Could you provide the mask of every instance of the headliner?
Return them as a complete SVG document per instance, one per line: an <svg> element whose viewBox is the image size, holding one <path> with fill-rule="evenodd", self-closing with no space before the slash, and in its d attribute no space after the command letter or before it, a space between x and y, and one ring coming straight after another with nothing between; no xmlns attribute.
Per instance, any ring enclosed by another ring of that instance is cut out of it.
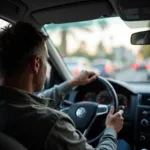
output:
<svg viewBox="0 0 150 150"><path fill-rule="evenodd" d="M27 21L32 23L37 26L40 27L46 23L64 23L78 21L89 20L98 18L103 17L107 17L112 16L115 12L111 4L108 0L1 0L0 5L0 17L9 21L14 22L21 20Z"/></svg>
<svg viewBox="0 0 150 150"><path fill-rule="evenodd" d="M104 17L119 16L124 20L127 21L148 20L150 19L150 5L149 0L141 0L137 2L138 1L132 0L128 1L124 0L1 0L0 3L0 17L3 19L7 20L12 23L21 20L26 21L32 23L39 28L45 24L50 23L57 23L55 24L73 22L90 20ZM141 10L143 11L138 11Z"/></svg>

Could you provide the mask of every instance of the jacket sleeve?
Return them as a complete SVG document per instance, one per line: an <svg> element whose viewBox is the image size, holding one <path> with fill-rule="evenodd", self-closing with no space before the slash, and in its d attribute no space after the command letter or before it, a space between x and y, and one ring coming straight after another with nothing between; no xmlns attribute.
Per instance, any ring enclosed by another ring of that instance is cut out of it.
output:
<svg viewBox="0 0 150 150"><path fill-rule="evenodd" d="M70 87L69 81L67 81L59 85L56 85L52 88L39 93L37 96L43 98L49 98L55 100L55 105L59 105L59 104L63 99L67 93L71 90L71 85Z"/></svg>
<svg viewBox="0 0 150 150"><path fill-rule="evenodd" d="M70 119L64 118L56 122L55 126L49 135L46 145L46 150L117 150L117 136L114 130L110 128L105 129L104 133L100 140L98 145L97 148L93 148L92 146L88 144L85 137L79 131L75 129L73 122L72 123Z"/></svg>

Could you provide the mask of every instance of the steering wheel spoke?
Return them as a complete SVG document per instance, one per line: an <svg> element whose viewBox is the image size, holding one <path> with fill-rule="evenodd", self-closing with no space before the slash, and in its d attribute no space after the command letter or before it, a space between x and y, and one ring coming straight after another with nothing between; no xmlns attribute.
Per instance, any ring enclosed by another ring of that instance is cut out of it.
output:
<svg viewBox="0 0 150 150"><path fill-rule="evenodd" d="M67 108L62 108L60 111L65 113L68 114L70 107L65 107Z"/></svg>
<svg viewBox="0 0 150 150"><path fill-rule="evenodd" d="M97 107L96 115L93 117L93 119L87 128L88 129L85 129L84 133L83 133L86 138L88 134L91 127L93 123L96 119L97 117L103 115L108 114L109 108L109 106L107 105L98 104Z"/></svg>
<svg viewBox="0 0 150 150"><path fill-rule="evenodd" d="M110 106L106 105L99 104L97 110L96 116L105 115L103 114L108 114L109 108L108 107Z"/></svg>

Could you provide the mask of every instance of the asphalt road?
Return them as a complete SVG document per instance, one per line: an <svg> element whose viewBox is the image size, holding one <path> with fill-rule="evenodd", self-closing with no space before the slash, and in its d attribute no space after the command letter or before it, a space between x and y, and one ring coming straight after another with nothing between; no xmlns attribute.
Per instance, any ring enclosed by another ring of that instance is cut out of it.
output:
<svg viewBox="0 0 150 150"><path fill-rule="evenodd" d="M115 77L117 80L128 81L147 81L147 74L146 70L140 70L136 71L131 69L132 68L129 68L122 70L118 72L117 72Z"/></svg>

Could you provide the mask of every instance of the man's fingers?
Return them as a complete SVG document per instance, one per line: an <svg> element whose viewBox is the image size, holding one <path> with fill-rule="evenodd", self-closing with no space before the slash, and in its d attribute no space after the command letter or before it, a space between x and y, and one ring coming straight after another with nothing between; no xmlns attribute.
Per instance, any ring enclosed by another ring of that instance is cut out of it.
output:
<svg viewBox="0 0 150 150"><path fill-rule="evenodd" d="M121 117L123 115L124 111L123 110L119 110L118 112L120 115Z"/></svg>
<svg viewBox="0 0 150 150"><path fill-rule="evenodd" d="M91 71L90 73L90 71L82 70L80 74L76 77L76 79L79 84L77 85L85 85L97 79L98 77L99 76L95 73Z"/></svg>
<svg viewBox="0 0 150 150"><path fill-rule="evenodd" d="M124 121L124 118L123 117L119 118L123 121Z"/></svg>
<svg viewBox="0 0 150 150"><path fill-rule="evenodd" d="M89 77L95 76L98 77L98 76L99 75L94 72L88 72Z"/></svg>
<svg viewBox="0 0 150 150"><path fill-rule="evenodd" d="M114 114L114 117L121 117L122 116L124 111L122 110L120 110Z"/></svg>
<svg viewBox="0 0 150 150"><path fill-rule="evenodd" d="M97 76L95 75L91 77L86 81L89 83L97 79Z"/></svg>
<svg viewBox="0 0 150 150"><path fill-rule="evenodd" d="M111 106L109 113L109 115L113 115L114 113L114 106Z"/></svg>
<svg viewBox="0 0 150 150"><path fill-rule="evenodd" d="M96 75L98 76L98 74L94 73L96 72L90 71L82 70L82 73L86 73L89 77Z"/></svg>
<svg viewBox="0 0 150 150"><path fill-rule="evenodd" d="M92 71L87 71L88 75L94 75L96 74Z"/></svg>

